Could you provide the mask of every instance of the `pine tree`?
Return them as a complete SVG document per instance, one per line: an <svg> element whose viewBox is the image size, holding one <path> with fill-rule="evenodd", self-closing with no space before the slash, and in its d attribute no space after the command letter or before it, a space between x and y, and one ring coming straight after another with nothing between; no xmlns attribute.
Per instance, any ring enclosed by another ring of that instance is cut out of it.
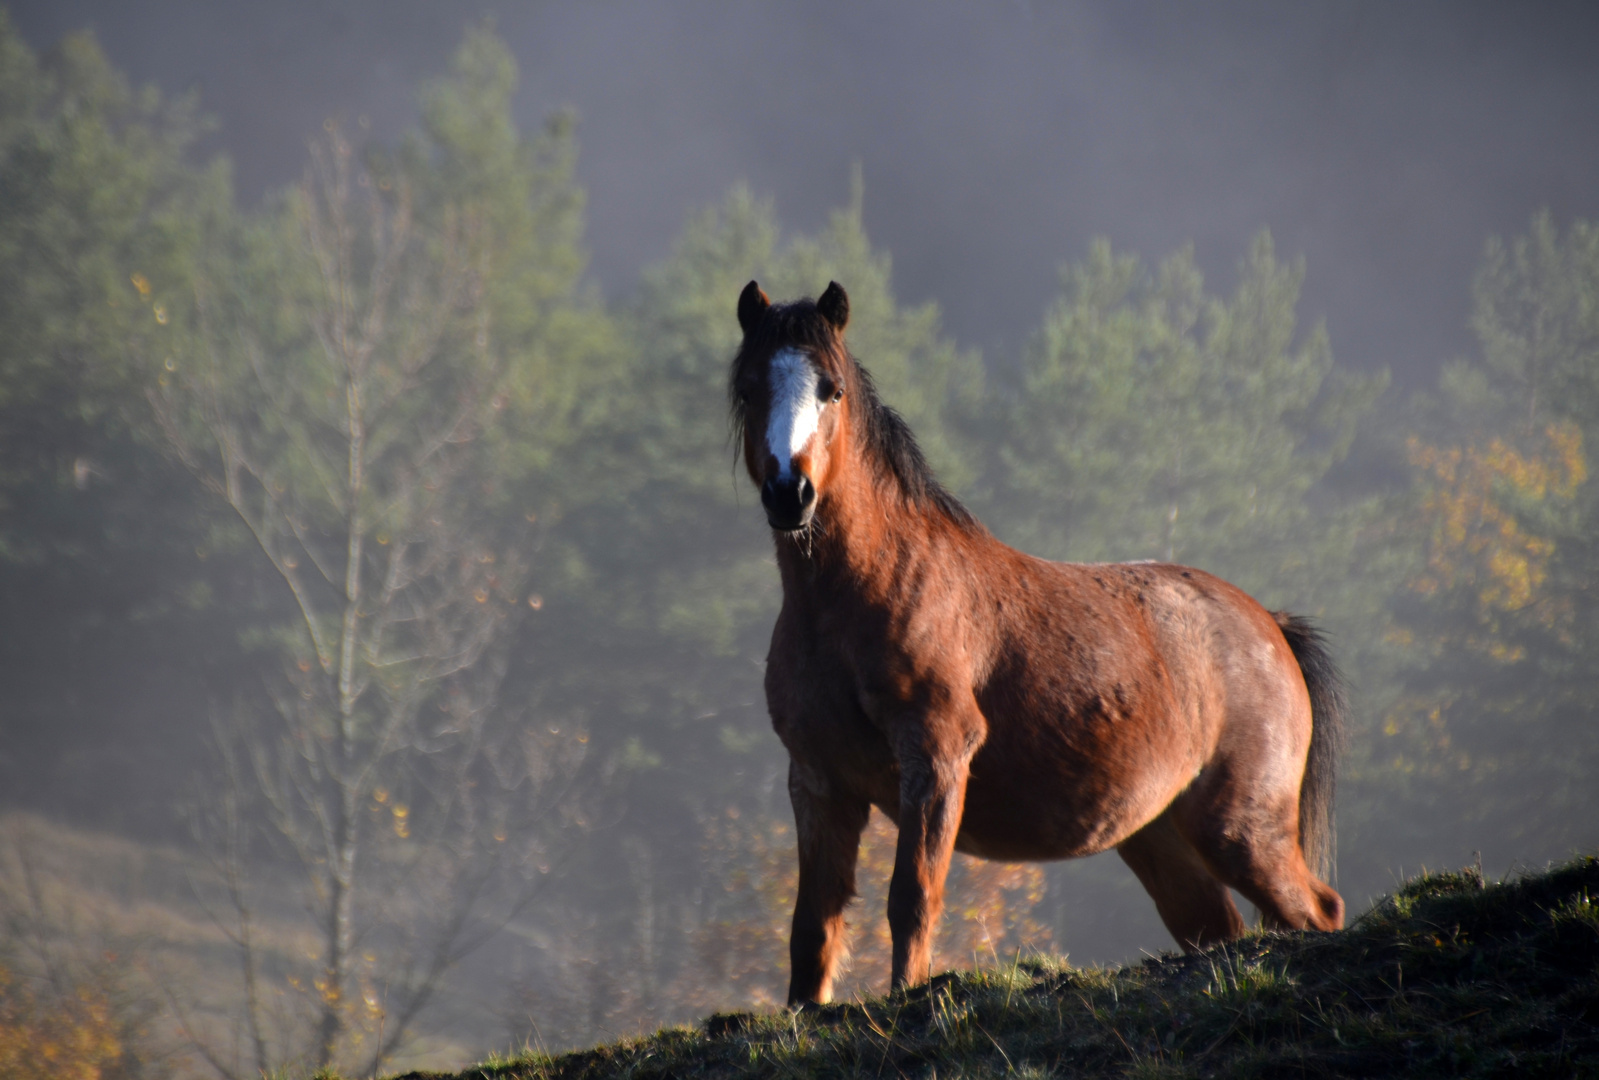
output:
<svg viewBox="0 0 1599 1080"><path fill-rule="evenodd" d="M1327 582L1348 566L1350 525L1330 521L1312 508L1315 485L1348 453L1358 419L1379 393L1383 378L1353 376L1335 369L1325 331L1319 326L1299 336L1295 313L1304 267L1278 261L1269 236L1262 233L1241 266L1238 290L1228 301L1207 295L1190 251L1168 258L1153 272L1099 242L1084 264L1063 270L1063 294L1053 305L1026 356L1007 411L996 471L996 525L1025 549L1048 557L1088 560L1149 558L1195 565L1229 578L1270 602L1325 606Z"/></svg>

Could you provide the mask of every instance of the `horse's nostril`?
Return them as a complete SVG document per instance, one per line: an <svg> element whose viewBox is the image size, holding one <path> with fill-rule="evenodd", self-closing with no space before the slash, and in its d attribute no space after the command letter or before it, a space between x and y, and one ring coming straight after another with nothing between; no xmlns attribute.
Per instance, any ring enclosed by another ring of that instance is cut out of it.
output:
<svg viewBox="0 0 1599 1080"><path fill-rule="evenodd" d="M806 520L816 501L816 491L808 478L801 474L790 478L769 478L761 485L761 500L771 522L779 528L797 528Z"/></svg>

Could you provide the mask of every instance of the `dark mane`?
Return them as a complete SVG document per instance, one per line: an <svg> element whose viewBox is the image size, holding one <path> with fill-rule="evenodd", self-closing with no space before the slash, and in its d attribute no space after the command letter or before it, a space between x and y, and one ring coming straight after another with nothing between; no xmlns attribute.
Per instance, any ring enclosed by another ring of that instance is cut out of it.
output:
<svg viewBox="0 0 1599 1080"><path fill-rule="evenodd" d="M908 424L895 410L880 400L871 374L851 356L859 400L866 406L860 410L865 422L865 443L870 453L897 481L906 498L912 505L936 508L956 524L965 528L982 530L981 524L960 501L939 482L923 454Z"/></svg>
<svg viewBox="0 0 1599 1080"><path fill-rule="evenodd" d="M813 300L806 299L770 307L743 343L731 367L728 394L735 454L739 453L744 443L745 408L737 390L743 370L758 357L765 358L786 347L804 348L828 366L854 396L859 406L853 411L860 425L863 444L884 475L893 479L911 506L936 510L963 529L984 530L980 522L936 478L905 419L881 400L870 373L844 349L838 335L820 314Z"/></svg>

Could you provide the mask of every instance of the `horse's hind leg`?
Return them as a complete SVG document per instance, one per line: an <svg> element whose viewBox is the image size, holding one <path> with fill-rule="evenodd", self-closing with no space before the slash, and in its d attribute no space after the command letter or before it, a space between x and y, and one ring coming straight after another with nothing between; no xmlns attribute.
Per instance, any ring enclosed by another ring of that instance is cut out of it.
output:
<svg viewBox="0 0 1599 1080"><path fill-rule="evenodd" d="M1177 825L1217 877L1252 901L1260 910L1263 924L1268 928L1334 930L1343 927L1344 905L1338 893L1313 875L1305 861L1297 836L1297 792L1284 792L1274 799L1222 783L1214 791L1190 790L1172 807Z"/></svg>
<svg viewBox="0 0 1599 1080"><path fill-rule="evenodd" d="M1185 951L1193 951L1240 936L1245 925L1225 885L1217 879L1175 825L1170 810L1118 845L1117 852L1150 894L1165 925Z"/></svg>
<svg viewBox="0 0 1599 1080"><path fill-rule="evenodd" d="M870 814L870 803L832 790L818 791L806 782L799 768L791 763L789 787L798 832L799 876L790 943L791 977L787 1003L828 1002L836 967L845 953L843 910L855 894L855 875L860 839Z"/></svg>

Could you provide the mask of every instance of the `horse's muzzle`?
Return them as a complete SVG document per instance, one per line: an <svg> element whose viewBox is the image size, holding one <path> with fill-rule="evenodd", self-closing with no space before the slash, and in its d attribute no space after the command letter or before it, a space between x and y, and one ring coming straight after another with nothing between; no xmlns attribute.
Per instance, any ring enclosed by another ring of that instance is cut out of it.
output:
<svg viewBox="0 0 1599 1080"><path fill-rule="evenodd" d="M791 479L769 478L761 487L761 500L772 528L782 531L794 531L804 528L809 524L814 513L816 502L816 490L804 473L800 473Z"/></svg>

